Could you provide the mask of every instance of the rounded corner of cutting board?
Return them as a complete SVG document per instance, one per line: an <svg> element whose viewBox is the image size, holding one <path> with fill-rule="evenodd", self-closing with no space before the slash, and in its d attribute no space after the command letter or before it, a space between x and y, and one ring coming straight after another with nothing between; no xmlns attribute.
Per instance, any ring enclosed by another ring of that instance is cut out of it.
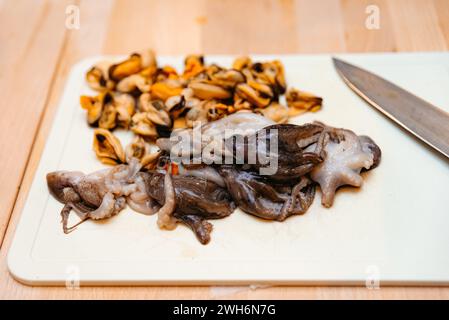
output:
<svg viewBox="0 0 449 320"><path fill-rule="evenodd" d="M20 256L16 254L10 250L7 256L7 268L10 274L14 279L22 284L30 286L34 285L39 283L37 274L33 270L30 259Z"/></svg>

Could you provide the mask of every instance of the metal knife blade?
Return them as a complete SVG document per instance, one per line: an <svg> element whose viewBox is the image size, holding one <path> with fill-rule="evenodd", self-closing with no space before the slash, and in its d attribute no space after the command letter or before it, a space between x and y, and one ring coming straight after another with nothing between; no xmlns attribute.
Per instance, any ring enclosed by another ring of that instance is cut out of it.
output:
<svg viewBox="0 0 449 320"><path fill-rule="evenodd" d="M347 85L371 105L395 122L420 139L444 155L449 158L449 114L398 86L372 73L333 57L333 62L336 69Z"/></svg>

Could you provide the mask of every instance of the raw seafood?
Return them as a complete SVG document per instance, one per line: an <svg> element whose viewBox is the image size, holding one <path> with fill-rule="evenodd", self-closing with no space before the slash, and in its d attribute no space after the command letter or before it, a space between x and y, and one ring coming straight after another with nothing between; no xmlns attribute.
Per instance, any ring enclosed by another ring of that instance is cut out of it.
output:
<svg viewBox="0 0 449 320"><path fill-rule="evenodd" d="M91 68L86 75L86 80L90 87L99 93L95 96L80 96L80 104L87 112L87 121L89 125L104 130L113 130L120 128L131 131L137 136L151 141L159 137L169 137L173 130L181 128L192 128L198 123L203 124L221 119L240 111L262 114L273 123L286 123L290 117L306 111L316 111L321 107L322 98L291 88L287 91L283 64L279 60L260 62L254 62L248 57L242 57L235 60L231 68L224 68L215 64L206 65L203 55L188 55L184 62L184 69L181 74L171 66L158 66L155 54L150 50L134 53L124 60L117 63L101 62ZM105 164L125 163L129 159L119 160L100 156L97 151L98 158ZM280 96L286 93L287 106L281 103Z"/></svg>
<svg viewBox="0 0 449 320"><path fill-rule="evenodd" d="M205 178L213 175L212 168L203 168L207 173L205 177L186 174L172 177L170 173L163 171L139 172L141 166L137 159L133 159L130 165L120 165L86 175L80 172L57 171L47 174L47 180L48 188L53 196L64 204L61 214L64 233L68 233L87 219L99 220L109 218L119 213L128 204L133 210L146 214L158 213L158 226L162 229L173 230L178 222L184 223L193 230L201 243L205 244L209 242L212 225L205 220L223 218L231 214L235 207L227 190L219 185ZM68 227L68 220L71 210L75 211L81 221L73 226Z"/></svg>
<svg viewBox="0 0 449 320"><path fill-rule="evenodd" d="M61 212L64 232L68 233L80 223L71 227L67 226L69 214L73 208L83 222L87 219L104 219L114 216L128 204L134 210L147 214L158 213L158 227L173 230L180 222L190 227L203 245L209 242L212 224L206 220L224 218L230 215L236 206L245 212L264 219L282 221L290 216L304 214L313 202L315 191L315 182L320 185L322 193L322 204L328 208L332 205L337 188L343 185L362 186L360 171L373 169L380 163L381 151L372 139L366 136L358 136L350 130L333 128L318 122L303 125L275 124L261 116L250 113L238 113L197 128L203 133L197 151L189 139L187 146L191 148L185 163L174 163L169 155L176 146L170 139L158 139L161 150L145 156L144 151L147 146L143 140L137 138L125 152L129 165L123 164L87 175L77 172L58 171L47 175L48 186L52 194L65 205ZM209 157L197 164L189 162L191 157L221 139L222 149L218 149L220 157L231 154L234 158L232 163L208 163ZM114 159L125 157L124 152L114 144L114 138L106 135L108 139L100 139L104 157ZM272 157L276 165L270 174L262 173L273 162L263 162L259 155ZM194 129L183 129L183 133L189 137L194 138ZM251 152L256 152L255 162L250 162ZM146 157L146 167L142 169L142 160ZM227 131L238 128L237 135ZM246 125L249 119L254 120L251 125ZM237 154L243 157L239 160Z"/></svg>
<svg viewBox="0 0 449 320"><path fill-rule="evenodd" d="M379 164L381 156L380 149L371 138L364 136L358 136L353 132L349 130L326 127L324 140L323 150L325 154L324 161L313 168L310 175L312 179L320 185L322 193L322 197L321 201L324 207L329 207L333 205L336 190L341 186L348 185L356 187L360 187L363 183L363 179L360 174L362 169L369 170L375 167ZM312 150L317 147L313 145L308 149Z"/></svg>
<svg viewBox="0 0 449 320"><path fill-rule="evenodd" d="M209 180L192 176L183 176L179 175L166 179L171 175L166 172L155 172L149 172L141 173L147 186L147 191L150 197L154 199L164 207L169 199L175 203L175 206L170 208L171 212L168 214L189 226L194 232L201 243L206 245L210 240L210 233L212 230L212 225L205 219L217 219L229 216L233 211L235 207L231 197L226 189ZM174 198L168 197L167 189L167 183L171 183L168 187L174 189ZM173 219L168 224L172 226ZM169 219L164 217L165 221Z"/></svg>
<svg viewBox="0 0 449 320"><path fill-rule="evenodd" d="M381 150L370 137L357 135L350 130L333 128L318 122L302 125L284 124L290 112L277 102L278 96L287 90L280 63L253 64L247 59L239 59L234 64L235 70L227 70L213 65L206 68L200 56L192 56L186 59L186 72L181 76L167 66L156 72L155 83L132 78L135 71L143 68L142 56L136 55L110 68L105 85L109 86L116 81L124 88L130 87L141 90L136 110L126 93L103 93L94 98L82 97L90 125L101 126L95 130L94 149L99 159L108 164L117 164L112 168L87 175L77 172L56 172L48 174L47 181L51 193L65 205L61 213L65 233L77 226L67 227L69 213L73 209L82 220L109 218L122 210L127 204L135 210L147 214L158 213L158 228L172 230L181 222L191 228L202 244L209 243L212 225L208 220L228 217L237 206L245 212L263 219L282 221L293 215L304 214L312 204L317 183L321 186L323 206L330 207L333 203L336 190L343 185L361 186L362 182L361 171L372 169L380 163ZM287 99L291 109L319 109L322 99L293 89L288 92ZM119 140L108 130L118 125L131 129L137 136L124 151ZM173 129L177 120L183 113L190 128ZM151 153L148 139L158 137L157 144L160 150ZM101 69L94 69L89 78L94 82ZM227 104L232 95L234 111ZM250 111L260 112L268 118Z"/></svg>
<svg viewBox="0 0 449 320"><path fill-rule="evenodd" d="M133 208L144 213L155 212L153 203L146 193L142 193L142 186L136 178L140 168L138 161L132 161L130 165L120 165L116 166L111 169L105 169L86 175L80 172L57 171L47 174L47 184L51 193L56 199L64 204L61 214L63 226L63 231L67 233L74 229L80 223L88 219L98 220L112 217L120 212L126 205L126 198L129 197L133 205ZM69 215L72 209L73 209L82 221L71 227L67 227Z"/></svg>
<svg viewBox="0 0 449 320"><path fill-rule="evenodd" d="M282 221L292 215L304 214L312 203L315 195L315 186L308 178L303 177L294 185L283 184L279 185L270 183L267 179L250 172L240 171L230 166L221 166L220 172L224 178L226 186L237 206L246 212L264 219Z"/></svg>
<svg viewBox="0 0 449 320"><path fill-rule="evenodd" d="M322 155L318 147L306 150L309 145L316 144L320 138L324 129L322 125L306 124L301 126L289 124L278 124L266 127L247 137L236 139L234 137L228 138L224 144L228 152L234 151L234 156L244 157L245 160L250 158L252 153L257 154L253 162L247 163L251 168L269 176L270 179L279 181L294 180L307 174L314 166L323 161Z"/></svg>

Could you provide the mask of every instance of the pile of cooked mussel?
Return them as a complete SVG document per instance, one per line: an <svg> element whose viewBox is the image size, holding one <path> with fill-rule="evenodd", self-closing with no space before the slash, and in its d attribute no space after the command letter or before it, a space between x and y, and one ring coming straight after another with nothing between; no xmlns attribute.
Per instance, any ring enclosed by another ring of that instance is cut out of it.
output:
<svg viewBox="0 0 449 320"><path fill-rule="evenodd" d="M381 150L372 139L366 136L359 136L350 130L331 127L319 122L300 125L280 124L259 114L240 111L198 127L179 130L170 138L160 138L156 141L159 151L148 154L145 150L145 144L138 140L134 142L135 146L126 150L118 150L112 136L108 136L106 129L98 129L97 134L102 135L98 139L102 144L98 149L115 148L116 156L110 163L124 163L88 175L78 172L57 171L47 174L47 184L52 195L65 205L61 212L64 233L68 233L81 223L89 219L98 220L112 217L128 206L138 212L157 215L157 224L160 229L174 230L180 223L190 228L202 244L208 244L213 227L210 220L229 217L237 206L244 212L262 219L282 221L293 215L303 215L313 203L317 185L321 190L321 204L326 207L333 206L336 190L343 185L360 187L363 181L360 173L364 170L371 170L379 164L381 157ZM69 214L73 211L79 216L79 223L68 227ZM193 137L197 134L196 129L201 133L198 143L191 143L190 139L171 139L174 137ZM201 68L196 64L188 69L194 74ZM183 141L188 141L182 153L177 152ZM102 83L106 86L110 85L106 78ZM212 144L214 152L208 152ZM123 76L124 70L117 73Z"/></svg>
<svg viewBox="0 0 449 320"><path fill-rule="evenodd" d="M243 110L261 114L277 123L286 123L290 117L295 116L307 111L316 111L321 108L322 99L312 94L287 87L283 65L279 60L260 62L253 61L248 57L237 58L233 63L231 68L225 68L216 64L207 65L202 55L190 55L185 58L182 74L169 65L159 66L153 50L147 50L137 53L133 53L126 59L117 63L104 61L93 66L86 74L86 80L90 87L99 93L94 96L80 96L80 104L86 111L88 125L96 128L94 135L94 149L98 158L105 164L118 164L127 163L127 153L112 132L117 128L132 131L136 137L131 146L124 147L131 153L140 153L144 166L155 164L148 160L155 157L144 152L150 150L145 146L146 142L153 141L159 137L168 137L173 130L181 128L192 128L196 122L205 123L217 120ZM279 98L285 94L286 106Z"/></svg>

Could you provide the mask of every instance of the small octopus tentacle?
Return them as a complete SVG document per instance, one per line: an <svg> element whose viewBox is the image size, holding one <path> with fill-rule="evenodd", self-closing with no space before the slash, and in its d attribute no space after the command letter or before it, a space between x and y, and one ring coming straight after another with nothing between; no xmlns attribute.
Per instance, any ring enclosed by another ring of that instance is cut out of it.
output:
<svg viewBox="0 0 449 320"><path fill-rule="evenodd" d="M176 203L175 195L175 191L170 173L167 171L164 178L164 183L165 201L163 206L159 209L158 214L158 218L157 223L159 228L163 229L172 230L176 228L177 219L173 218L173 213L175 209Z"/></svg>
<svg viewBox="0 0 449 320"><path fill-rule="evenodd" d="M175 213L174 216L179 219L179 220L190 228L195 234L200 243L204 245L210 242L210 234L213 229L213 225L200 216L194 215L179 215Z"/></svg>
<svg viewBox="0 0 449 320"><path fill-rule="evenodd" d="M150 198L141 200L135 200L129 197L127 199L127 203L131 209L135 210L137 212L147 215L152 215L156 213L160 208L155 200Z"/></svg>
<svg viewBox="0 0 449 320"><path fill-rule="evenodd" d="M334 201L335 195L335 189L333 186L335 183L332 181L329 181L325 182L320 185L322 193L321 202L322 205L327 208L331 207Z"/></svg>
<svg viewBox="0 0 449 320"><path fill-rule="evenodd" d="M308 178L304 176L305 177L302 177L299 183L293 188L292 193L293 203L295 204L298 200L299 202L300 207L299 208L299 212L302 213L306 211L310 205L309 201L307 201L307 195L301 191L311 185L312 181ZM294 207L290 209L294 211Z"/></svg>
<svg viewBox="0 0 449 320"><path fill-rule="evenodd" d="M69 203L64 205L63 209L61 211L61 216L62 220L61 221L63 225L63 231L66 235L72 231L78 226L90 218L86 214L86 216L80 219L82 220L72 226L68 227L68 219L71 211L74 207L72 203Z"/></svg>
<svg viewBox="0 0 449 320"><path fill-rule="evenodd" d="M92 219L97 220L112 217L117 210L119 210L120 204L117 208L116 206L116 202L114 198L114 196L111 192L107 192L104 196L100 205L98 208L88 213L88 217Z"/></svg>
<svg viewBox="0 0 449 320"><path fill-rule="evenodd" d="M297 184L293 187L292 191L291 196L287 199L282 208L281 213L278 219L280 221L284 220L290 216L296 214L301 214L306 212L311 203L311 202L308 198L307 194L301 191L303 190L312 184L311 180L304 175ZM299 200L299 208L297 206ZM313 191L312 191L314 196L314 189ZM312 199L313 202L313 196ZM300 210L294 210L298 209Z"/></svg>

